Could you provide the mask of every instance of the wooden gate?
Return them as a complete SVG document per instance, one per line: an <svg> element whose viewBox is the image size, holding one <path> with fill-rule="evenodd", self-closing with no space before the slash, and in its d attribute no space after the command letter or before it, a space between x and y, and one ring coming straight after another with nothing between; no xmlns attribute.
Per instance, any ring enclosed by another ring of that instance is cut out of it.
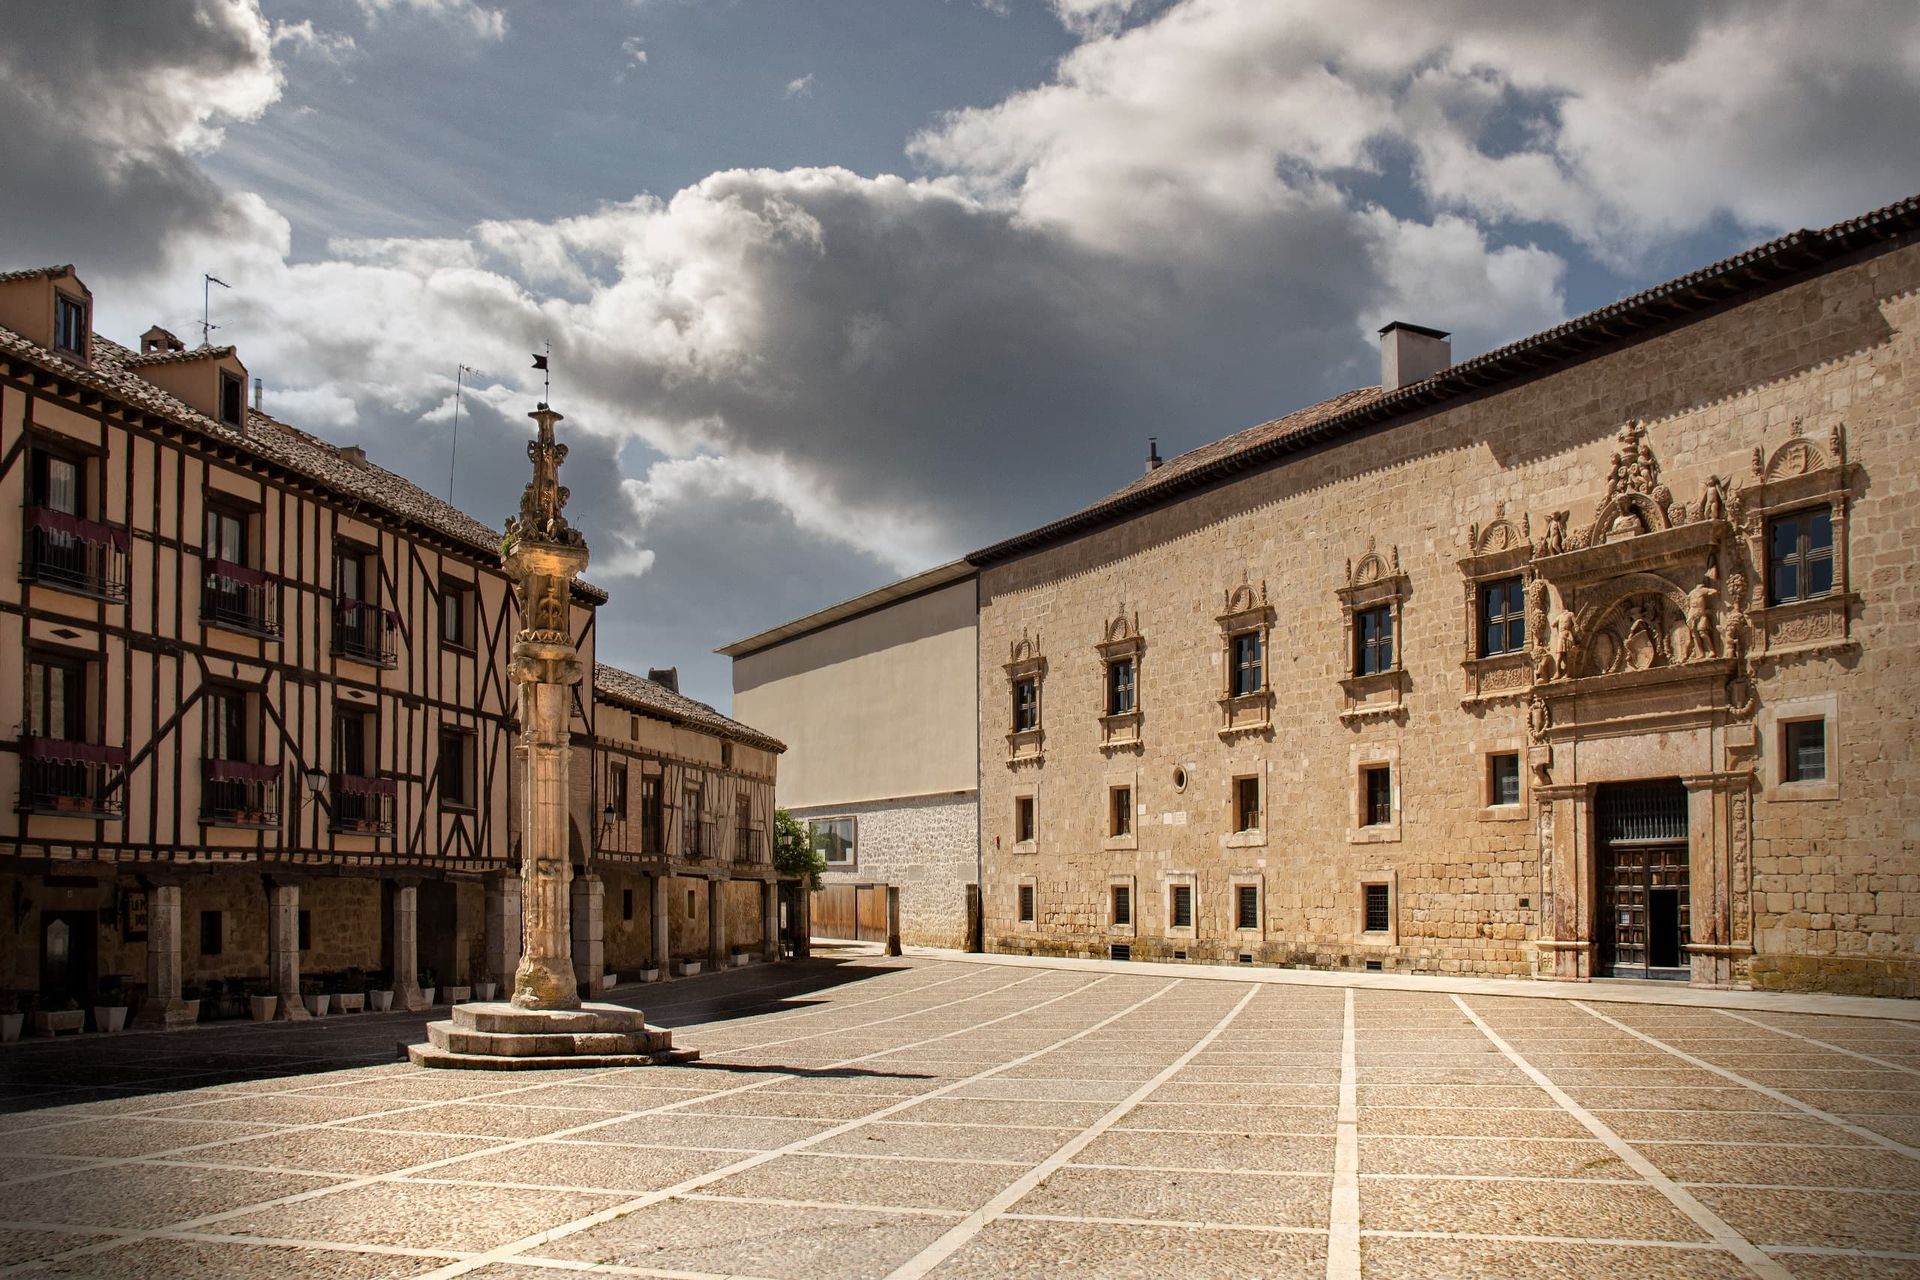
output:
<svg viewBox="0 0 1920 1280"><path fill-rule="evenodd" d="M1599 897L1603 916L1596 931L1596 972L1617 976L1685 978L1689 973L1685 947L1689 939L1689 850L1687 840L1687 797L1684 787L1677 781L1603 786L1598 793Z"/></svg>
<svg viewBox="0 0 1920 1280"><path fill-rule="evenodd" d="M888 934L888 886L881 884L841 885L828 885L814 892L812 898L812 936L822 938L861 941L886 942Z"/></svg>

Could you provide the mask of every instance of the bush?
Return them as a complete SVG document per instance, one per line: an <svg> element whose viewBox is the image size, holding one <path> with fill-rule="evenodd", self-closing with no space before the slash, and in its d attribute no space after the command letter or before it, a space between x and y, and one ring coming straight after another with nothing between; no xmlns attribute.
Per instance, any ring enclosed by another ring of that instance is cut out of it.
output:
<svg viewBox="0 0 1920 1280"><path fill-rule="evenodd" d="M824 856L814 848L807 827L783 808L778 808L775 815L774 865L781 877L803 880L809 889L818 890L822 885L821 874L826 867Z"/></svg>

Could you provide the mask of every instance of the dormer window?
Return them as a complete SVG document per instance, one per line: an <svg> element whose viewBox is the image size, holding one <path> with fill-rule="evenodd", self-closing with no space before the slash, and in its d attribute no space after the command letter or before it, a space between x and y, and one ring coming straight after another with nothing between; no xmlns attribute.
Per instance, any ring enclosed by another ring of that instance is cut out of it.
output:
<svg viewBox="0 0 1920 1280"><path fill-rule="evenodd" d="M63 292L55 292L55 307L54 345L58 350L83 360L87 359L90 328L87 303Z"/></svg>
<svg viewBox="0 0 1920 1280"><path fill-rule="evenodd" d="M239 427L243 425L245 405L245 389L244 378L223 370L220 375L220 419L229 426Z"/></svg>

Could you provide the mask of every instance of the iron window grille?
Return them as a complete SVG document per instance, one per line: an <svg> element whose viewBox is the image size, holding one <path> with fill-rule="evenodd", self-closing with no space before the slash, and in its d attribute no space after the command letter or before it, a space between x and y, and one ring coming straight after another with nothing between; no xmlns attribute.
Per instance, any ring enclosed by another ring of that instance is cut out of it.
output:
<svg viewBox="0 0 1920 1280"><path fill-rule="evenodd" d="M1128 927L1132 925L1131 902L1131 890L1129 886L1117 885L1111 887L1112 919L1113 926Z"/></svg>
<svg viewBox="0 0 1920 1280"><path fill-rule="evenodd" d="M1170 887L1169 924L1172 928L1186 929L1193 927L1193 890L1191 885L1179 884Z"/></svg>
<svg viewBox="0 0 1920 1280"><path fill-rule="evenodd" d="M1241 885L1236 887L1236 910L1237 928L1243 930L1255 930L1260 927L1259 904L1259 891L1256 885Z"/></svg>
<svg viewBox="0 0 1920 1280"><path fill-rule="evenodd" d="M1035 891L1033 885L1021 885L1018 889L1018 918L1020 922L1031 923L1035 921Z"/></svg>
<svg viewBox="0 0 1920 1280"><path fill-rule="evenodd" d="M1390 892L1388 884L1379 883L1364 885L1364 932L1382 933L1391 932Z"/></svg>

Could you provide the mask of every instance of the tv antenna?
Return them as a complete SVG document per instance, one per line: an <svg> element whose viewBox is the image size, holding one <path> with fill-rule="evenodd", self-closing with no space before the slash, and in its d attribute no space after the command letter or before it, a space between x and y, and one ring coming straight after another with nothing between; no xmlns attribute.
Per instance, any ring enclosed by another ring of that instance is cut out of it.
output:
<svg viewBox="0 0 1920 1280"><path fill-rule="evenodd" d="M456 374L456 397L453 417L452 446L449 468L448 504L453 505L455 485L455 469L457 458L458 427L464 374L477 372L470 367L459 363Z"/></svg>
<svg viewBox="0 0 1920 1280"><path fill-rule="evenodd" d="M202 347L210 346L210 338L211 330L221 327L210 322L210 289L212 285L219 285L227 290L232 287L226 282L203 272L203 300Z"/></svg>

